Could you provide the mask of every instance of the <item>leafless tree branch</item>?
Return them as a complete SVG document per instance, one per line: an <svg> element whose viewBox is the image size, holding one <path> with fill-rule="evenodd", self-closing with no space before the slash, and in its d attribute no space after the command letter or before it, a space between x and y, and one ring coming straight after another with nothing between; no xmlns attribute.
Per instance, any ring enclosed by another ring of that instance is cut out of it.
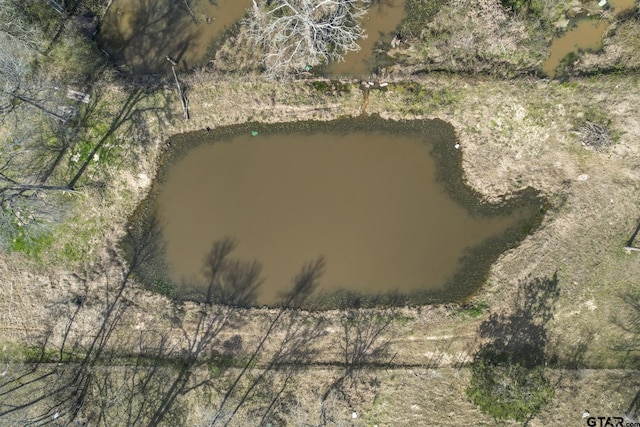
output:
<svg viewBox="0 0 640 427"><path fill-rule="evenodd" d="M364 0L253 0L253 7L247 22L251 39L264 48L264 64L267 74L273 78L282 78L291 73L302 71L307 67L340 60L345 53L359 49L357 41L366 37L358 22L367 11L368 1Z"/></svg>

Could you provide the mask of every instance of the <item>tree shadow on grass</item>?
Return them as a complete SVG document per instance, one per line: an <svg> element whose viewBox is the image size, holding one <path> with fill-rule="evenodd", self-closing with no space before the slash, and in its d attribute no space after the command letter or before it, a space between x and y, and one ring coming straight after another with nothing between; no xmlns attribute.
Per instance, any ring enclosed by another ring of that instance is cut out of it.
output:
<svg viewBox="0 0 640 427"><path fill-rule="evenodd" d="M519 287L514 306L502 313L495 313L482 323L479 330L480 337L488 341L481 348L478 357L486 359L509 357L526 366L537 366L545 363L545 350L549 341L546 328L547 323L553 319L554 305L559 295L557 272L550 278L536 278L522 282Z"/></svg>
<svg viewBox="0 0 640 427"><path fill-rule="evenodd" d="M31 390L30 394L18 394L16 389L6 395L16 403L4 406L0 412L0 418L20 419L27 423L38 425L50 421L51 417L62 420L74 420L85 406L97 377L96 368L110 359L112 349L117 347L110 339L131 305L131 301L127 297L131 275L139 265L156 256L158 242L156 238L157 224L151 223L131 236L131 260L128 266L121 266L121 270L116 271L107 265L94 265L94 273L105 278L106 288L100 290L100 295L90 294L86 287L84 294L72 296L72 301L59 301L49 307L51 322L40 340L40 352L37 360L24 360L34 365L33 370L44 373L30 382L43 384ZM77 329L83 327L76 324L76 320L89 304L103 304L104 307L97 322L95 331L88 337ZM65 322L61 343L58 351L51 351L52 347L49 343L49 337L53 336L53 325L60 321L60 316L64 316ZM108 286L113 277L117 280L114 287ZM69 298L68 294L61 298Z"/></svg>
<svg viewBox="0 0 640 427"><path fill-rule="evenodd" d="M263 420L269 418L273 413L273 404L285 391L287 386L300 365L311 357L315 339L323 334L320 322L300 323L299 310L315 290L324 271L326 261L322 256L305 264L297 275L293 278L290 290L282 294L279 307L270 321L253 351L247 355L245 363L226 389L216 412L210 421L209 426L228 426L237 414L241 407L257 394L258 387L268 383L278 366L287 365L293 369L286 377L281 388L276 393L270 392L270 403L262 415ZM264 353L267 342L271 339L273 334L284 328L284 335L275 351L271 353L266 366L262 368L261 372L242 389L241 382L256 365L259 359Z"/></svg>
<svg viewBox="0 0 640 427"><path fill-rule="evenodd" d="M617 344L614 349L623 355L626 368L631 370L640 371L640 288L636 288L627 291L621 295L622 304L618 313L614 316L613 321L620 329L622 333L618 339ZM636 390L626 409L626 415L636 419L640 419L640 373L638 372L634 375L625 375L618 387L625 392L628 390Z"/></svg>
<svg viewBox="0 0 640 427"><path fill-rule="evenodd" d="M629 239L626 244L627 247L633 247L635 241L637 236L640 232L640 219L637 226Z"/></svg>
<svg viewBox="0 0 640 427"><path fill-rule="evenodd" d="M506 419L511 418L526 423L542 409L554 396L554 387L545 376L544 369L550 359L547 353L549 340L546 324L553 319L554 305L559 295L557 272L552 278L537 278L526 280L520 283L514 306L500 313L494 313L480 326L479 335L487 342L482 345L476 354L472 366L472 379L467 394L480 409L498 419Z"/></svg>
<svg viewBox="0 0 640 427"><path fill-rule="evenodd" d="M378 309L351 309L345 310L342 314L340 348L342 359L340 375L328 386L322 395L320 401L321 406L320 417L322 425L331 425L334 421L334 411L339 410L334 403L338 401L345 403L351 408L357 406L356 402L351 402L352 397L359 395L358 387L363 386L372 391L379 385L376 379L367 382L365 374L369 368L384 366L390 364L393 358L391 354L392 337L386 333L398 317L398 310L394 308L384 310Z"/></svg>
<svg viewBox="0 0 640 427"><path fill-rule="evenodd" d="M130 331L137 290L132 285L131 276L137 268L156 256L162 245L157 222L151 221L128 236L129 263L116 272L113 265L94 266L90 275L104 280L99 289L86 287L83 295L64 296L67 300L51 306L52 325L57 324L59 329L50 328L43 335L41 345L33 353L33 370L0 382L0 421L10 424L46 425L52 422L66 424L77 422L104 425L118 424L155 426L160 424L185 425L187 395L205 393L218 402L216 414L209 420L212 425L228 425L233 421L238 424L241 413L251 413L251 419L278 420L278 404L289 392L295 376L313 358L317 338L325 334L322 316L311 319L297 309L315 289L324 269L323 258L306 264L294 278L290 291L282 295L282 306L268 314L269 319L255 324L262 328L252 344L246 344L237 332L246 324L246 315L239 306L252 303L259 281L259 272L254 263L231 262L224 250L217 269L209 269L212 281L221 288L212 304L202 303L189 310L174 304L169 311L158 313L160 325L173 325L169 328L150 325ZM56 337L59 348L52 352L49 337ZM236 305L216 304L218 296ZM239 282L242 291L237 293L231 288Z"/></svg>
<svg viewBox="0 0 640 427"><path fill-rule="evenodd" d="M182 336L179 348L169 346L167 333L146 334L145 346L136 357L136 369L129 369L125 388L115 389L113 385L123 381L108 381L107 377L117 377L119 373L109 370L91 378L92 384L98 382L86 395L82 402L86 412L93 409L85 418L93 422L111 419L117 414L139 425L154 426L165 422L182 423L184 396L196 391L222 396L216 414L210 421L211 425L228 425L245 405L251 401L255 417L269 418L273 416L275 403L286 390L302 362L311 358L315 338L323 334L320 322L301 322L298 311L294 310L313 292L324 267L323 259L306 264L294 279L291 290L282 296L283 304L261 333L256 348L247 348L240 335L228 333L242 328L245 322L242 315L238 316L239 307L250 306L255 303L256 290L261 282L259 265L255 262L245 262L229 258L236 242L226 238L213 243L211 252L205 259L205 271L210 287L211 300L199 304L199 310L183 313L178 305L174 307L173 323ZM291 367L278 389L269 387L282 365ZM126 413L113 405L103 409L100 402L128 400ZM134 252L135 264L144 264L152 254L146 252L138 255ZM112 364L107 355L100 360L108 367ZM155 241L153 232L147 231L149 241ZM261 395L260 403L255 401ZM265 356L268 341L269 349Z"/></svg>

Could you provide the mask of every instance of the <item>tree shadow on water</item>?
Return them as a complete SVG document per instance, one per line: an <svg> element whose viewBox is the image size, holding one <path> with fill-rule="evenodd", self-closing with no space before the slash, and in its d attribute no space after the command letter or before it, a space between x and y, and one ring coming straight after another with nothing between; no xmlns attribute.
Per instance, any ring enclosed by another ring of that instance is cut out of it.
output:
<svg viewBox="0 0 640 427"><path fill-rule="evenodd" d="M155 257L163 247L156 221L150 221L129 234L128 241L129 265L93 265L87 276L87 283L100 279L100 286L87 286L83 295L63 295L60 301L48 307L53 326L43 333L40 347L32 351L32 367L19 372L12 364L9 374L0 378L0 424L15 425L145 425L183 425L187 422L189 398L192 394L209 396L214 411L207 420L208 425L252 424L261 419L261 424L279 419L283 403L292 392L292 385L298 372L312 360L320 337L325 334L324 316L310 316L298 309L315 289L324 270L324 258L307 263L293 279L290 290L282 295L280 307L263 313L264 321L254 321L243 307L251 305L261 282L259 263L231 259L230 254L236 242L228 238L214 243L205 268L212 284L211 303L175 303L153 314L154 322L139 323L138 296L145 297L132 283L131 276L139 267ZM255 331L240 333L245 326L251 326Z"/></svg>
<svg viewBox="0 0 640 427"><path fill-rule="evenodd" d="M103 32L99 37L100 42L110 53L121 61L127 61L130 68L138 73L155 73L169 71L166 55L180 62L186 48L191 44L197 44L199 28L194 25L189 14L182 1L149 0L141 3L134 11L129 12L131 21L123 27L117 26L117 20L109 18L113 27L110 31Z"/></svg>
<svg viewBox="0 0 640 427"><path fill-rule="evenodd" d="M265 280L261 278L262 266L257 260L248 261L228 258L237 245L237 241L228 237L215 241L204 261L204 272L207 284L206 303L211 304L216 303L239 307L248 307L255 304L259 288Z"/></svg>

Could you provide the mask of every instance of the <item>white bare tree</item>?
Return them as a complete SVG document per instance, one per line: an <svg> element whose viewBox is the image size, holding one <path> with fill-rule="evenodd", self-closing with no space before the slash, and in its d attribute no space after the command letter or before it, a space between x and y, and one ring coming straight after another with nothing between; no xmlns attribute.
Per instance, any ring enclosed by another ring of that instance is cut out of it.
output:
<svg viewBox="0 0 640 427"><path fill-rule="evenodd" d="M282 78L289 74L303 70L307 67L340 60L346 52L360 49L357 42L365 36L364 31L360 26L360 20L366 12L371 0L253 0L253 7L247 22L251 39L264 48L264 66L268 75L273 78Z"/></svg>

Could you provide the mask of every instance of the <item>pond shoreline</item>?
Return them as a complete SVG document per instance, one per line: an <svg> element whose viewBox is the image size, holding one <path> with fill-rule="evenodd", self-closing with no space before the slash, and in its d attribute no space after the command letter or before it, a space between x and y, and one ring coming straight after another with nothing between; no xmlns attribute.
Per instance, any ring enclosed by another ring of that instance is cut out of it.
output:
<svg viewBox="0 0 640 427"><path fill-rule="evenodd" d="M444 284L442 290L418 291L407 294L402 293L371 295L341 291L307 301L305 305L315 309L346 308L356 304L362 307L407 306L417 306L427 304L456 302L464 304L481 288L491 266L504 251L513 248L529 234L533 233L543 221L545 203L538 192L530 188L502 196L500 202L484 202L481 196L466 184L463 178L461 151L456 148L455 134L451 126L438 120L421 120L407 121L385 120L376 115L351 119L339 119L326 122L285 122L266 126L260 123L248 123L175 135L166 142L168 146L158 163L156 178L148 195L129 219L129 234L121 243L127 248L127 242L132 241L131 233L139 233L147 224L156 223L154 206L158 191L167 177L167 171L192 149L201 145L227 141L235 135L255 132L284 134L301 132L310 134L328 132L370 132L413 135L430 134L427 144L435 161L437 180L443 184L451 198L473 215L491 217L495 215L506 216L519 209L538 211L532 218L483 243L465 254L465 258L475 258L479 264L466 261L453 277ZM160 256L148 265L141 265L138 277L150 290L155 288L180 300L202 299L178 291L178 286L170 280ZM434 131L441 135L432 140Z"/></svg>

